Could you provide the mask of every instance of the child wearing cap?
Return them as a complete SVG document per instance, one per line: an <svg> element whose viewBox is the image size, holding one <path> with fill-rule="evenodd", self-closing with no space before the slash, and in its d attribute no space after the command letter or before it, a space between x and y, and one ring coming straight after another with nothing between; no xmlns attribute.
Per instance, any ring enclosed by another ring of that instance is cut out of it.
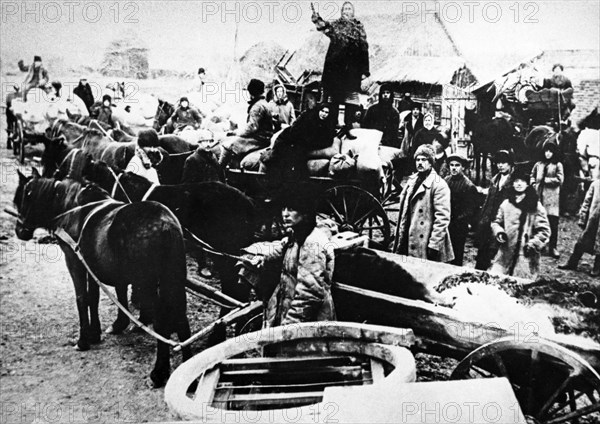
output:
<svg viewBox="0 0 600 424"><path fill-rule="evenodd" d="M450 189L451 195L451 218L449 226L450 237L453 248L455 259L450 263L454 265L463 266L464 248L469 227L469 223L475 210L476 200L478 193L477 187L464 175L464 171L468 165L468 159L460 154L456 153L450 155L447 159L448 166L450 174L444 178Z"/></svg>
<svg viewBox="0 0 600 424"><path fill-rule="evenodd" d="M508 197L500 206L495 220L491 225L492 231L499 246L498 252L491 267L490 272L531 279L536 279L539 271L541 251L547 243L550 236L550 227L545 209L540 202L535 189L529 185L529 174L526 169L519 168L513 172L512 185Z"/></svg>

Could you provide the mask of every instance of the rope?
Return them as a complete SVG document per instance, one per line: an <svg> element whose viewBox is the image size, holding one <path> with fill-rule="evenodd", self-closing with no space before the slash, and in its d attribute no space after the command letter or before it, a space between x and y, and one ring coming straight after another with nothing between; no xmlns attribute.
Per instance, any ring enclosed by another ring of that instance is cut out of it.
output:
<svg viewBox="0 0 600 424"><path fill-rule="evenodd" d="M128 203L132 203L132 200L131 200L122 184L120 183L120 179L121 173L118 177L113 169L109 166L108 167L108 168L115 180L112 191L111 192L111 197L114 198L116 191L117 187L120 187L124 194L128 202Z"/></svg>
<svg viewBox="0 0 600 424"><path fill-rule="evenodd" d="M97 277L86 262L81 253L78 246L64 229L58 228L55 233L56 236L69 246L86 269L88 274L109 298L121 311L127 315L129 319L151 336L171 346L176 347L180 346L180 344L164 337L154 331L148 327L131 314L128 309L123 306L114 295Z"/></svg>
<svg viewBox="0 0 600 424"><path fill-rule="evenodd" d="M227 258L234 259L243 263L246 265L254 268L256 266L252 262L245 258L240 256L238 256L224 252L219 251L215 249L206 242L197 237L197 236L188 229L184 227L182 227L185 232L191 237L193 242L194 242L204 249L207 252L216 256L226 257Z"/></svg>

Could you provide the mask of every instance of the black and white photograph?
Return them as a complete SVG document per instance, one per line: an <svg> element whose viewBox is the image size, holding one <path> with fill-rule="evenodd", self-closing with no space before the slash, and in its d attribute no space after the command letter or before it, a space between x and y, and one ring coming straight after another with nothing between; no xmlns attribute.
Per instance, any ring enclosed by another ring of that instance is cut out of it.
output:
<svg viewBox="0 0 600 424"><path fill-rule="evenodd" d="M411 423L600 424L600 3L595 0L372 0L226 0L0 0L0 424L174 423L357 424Z"/></svg>

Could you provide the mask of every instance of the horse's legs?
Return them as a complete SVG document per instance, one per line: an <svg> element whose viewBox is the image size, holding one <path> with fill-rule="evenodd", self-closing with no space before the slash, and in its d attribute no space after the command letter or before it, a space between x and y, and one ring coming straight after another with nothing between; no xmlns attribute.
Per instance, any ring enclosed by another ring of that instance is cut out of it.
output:
<svg viewBox="0 0 600 424"><path fill-rule="evenodd" d="M129 325L130 321L125 313L119 309L117 318L113 324L107 329L107 333L114 334L119 334L123 332ZM126 308L128 307L127 288L127 284L122 283L115 286L118 301Z"/></svg>
<svg viewBox="0 0 600 424"><path fill-rule="evenodd" d="M85 351L90 349L90 326L88 312L87 274L86 269L72 251L68 248L62 250L65 254L66 263L73 282L75 291L77 308L79 316L80 332L76 347L78 350Z"/></svg>
<svg viewBox="0 0 600 424"><path fill-rule="evenodd" d="M157 340L157 353L155 365L150 375L152 381L155 388L162 387L166 382L170 374L170 349L168 345L163 342ZM170 337L169 327L171 327L170 323L169 314L165 302L159 300L156 307L154 325L154 330L160 335L166 338Z"/></svg>
<svg viewBox="0 0 600 424"><path fill-rule="evenodd" d="M98 311L99 301L99 287L96 283L92 278L88 276L87 280L88 302L90 318L90 332L89 341L93 344L101 342L101 328Z"/></svg>

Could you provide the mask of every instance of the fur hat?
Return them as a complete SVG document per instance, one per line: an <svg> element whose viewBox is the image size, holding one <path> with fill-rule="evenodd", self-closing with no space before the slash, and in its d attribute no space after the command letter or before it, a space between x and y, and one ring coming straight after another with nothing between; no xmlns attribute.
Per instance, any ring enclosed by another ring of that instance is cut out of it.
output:
<svg viewBox="0 0 600 424"><path fill-rule="evenodd" d="M108 101L112 103L112 99L110 95L106 94L104 95L103 95L102 99L102 103L103 103L108 100Z"/></svg>
<svg viewBox="0 0 600 424"><path fill-rule="evenodd" d="M455 161L461 163L462 166L466 168L469 164L469 159L465 156L463 154L457 153L453 153L447 157L447 161L448 165L451 161Z"/></svg>
<svg viewBox="0 0 600 424"><path fill-rule="evenodd" d="M179 103L181 103L185 101L189 103L189 101L187 97L185 96L184 96L180 98Z"/></svg>
<svg viewBox="0 0 600 424"><path fill-rule="evenodd" d="M38 61L41 62L42 60L41 56L37 55L35 55L34 58L34 62Z"/></svg>
<svg viewBox="0 0 600 424"><path fill-rule="evenodd" d="M198 74L203 74L205 73L205 69L202 67L201 66L198 70Z"/></svg>
<svg viewBox="0 0 600 424"><path fill-rule="evenodd" d="M263 95L265 90L265 86L263 82L257 79L251 79L248 85L247 89L251 96L258 96Z"/></svg>
<svg viewBox="0 0 600 424"><path fill-rule="evenodd" d="M138 140L137 142L139 147L143 148L152 147L159 147L160 145L158 134L154 129L149 129L147 130L143 130L139 132L138 136Z"/></svg>
<svg viewBox="0 0 600 424"><path fill-rule="evenodd" d="M543 151L549 150L556 155L557 151L558 151L558 147L554 140L552 139L550 139L543 143Z"/></svg>
<svg viewBox="0 0 600 424"><path fill-rule="evenodd" d="M432 145L426 144L419 146L416 150L413 158L415 159L419 156L424 156L432 165L436 163L435 162L436 153Z"/></svg>
<svg viewBox="0 0 600 424"><path fill-rule="evenodd" d="M507 150L498 150L494 156L494 158L496 163L507 163L512 166L513 164L514 166L514 158L513 153Z"/></svg>

